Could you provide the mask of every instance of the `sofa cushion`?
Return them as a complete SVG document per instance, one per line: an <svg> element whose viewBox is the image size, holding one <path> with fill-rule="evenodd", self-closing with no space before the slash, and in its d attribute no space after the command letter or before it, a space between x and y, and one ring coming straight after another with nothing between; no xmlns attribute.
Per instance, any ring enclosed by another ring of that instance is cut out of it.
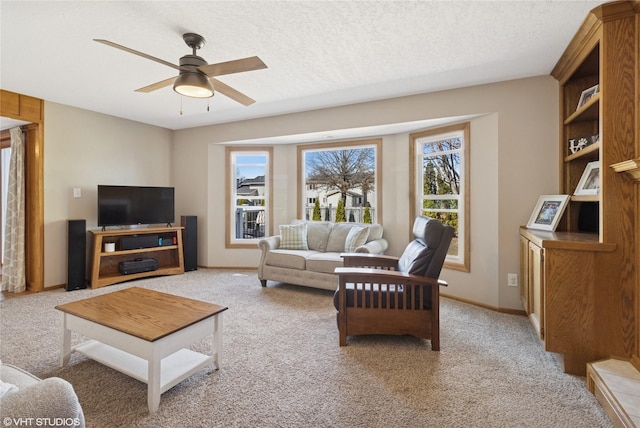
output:
<svg viewBox="0 0 640 428"><path fill-rule="evenodd" d="M308 250L307 237L307 223L299 223L292 225L280 225L279 228L281 239L279 248L289 250Z"/></svg>
<svg viewBox="0 0 640 428"><path fill-rule="evenodd" d="M328 241L326 251L329 252L344 252L346 238L351 228L353 227L354 223L350 223L338 222L333 225Z"/></svg>
<svg viewBox="0 0 640 428"><path fill-rule="evenodd" d="M307 242L309 250L315 250L323 252L326 251L327 244L332 227L334 223L323 221L307 221Z"/></svg>
<svg viewBox="0 0 640 428"><path fill-rule="evenodd" d="M350 230L345 240L344 252L355 252L356 248L360 247L360 246L365 244L369 235L369 228L365 226L353 226Z"/></svg>
<svg viewBox="0 0 640 428"><path fill-rule="evenodd" d="M328 273L333 274L336 267L343 267L343 260L339 253L335 252L327 252L321 253L313 254L307 257L306 264L306 269L310 271L324 273ZM337 286L337 277L336 279L336 288Z"/></svg>
<svg viewBox="0 0 640 428"><path fill-rule="evenodd" d="M272 250L266 254L265 264L269 266L281 267L302 270L306 270L306 259L313 254L319 253L318 252L309 250L305 251L299 250L279 250Z"/></svg>

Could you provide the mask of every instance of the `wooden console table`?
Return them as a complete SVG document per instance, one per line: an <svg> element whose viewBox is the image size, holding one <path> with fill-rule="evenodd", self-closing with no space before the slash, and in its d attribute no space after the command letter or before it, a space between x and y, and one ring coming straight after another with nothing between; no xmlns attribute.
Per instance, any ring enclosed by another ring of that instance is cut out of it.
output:
<svg viewBox="0 0 640 428"><path fill-rule="evenodd" d="M182 237L182 227L157 227L155 228L111 230L101 231L89 231L93 236L90 283L92 288L97 288L117 283L139 278L162 275L184 274L184 261ZM158 263L158 270L123 275L119 270L119 263L123 261L130 261L141 258L155 258ZM165 242L169 241L171 245L160 245L152 247L122 250L120 244L122 237L145 236L156 235ZM104 244L111 243L115 244L115 251L106 253Z"/></svg>

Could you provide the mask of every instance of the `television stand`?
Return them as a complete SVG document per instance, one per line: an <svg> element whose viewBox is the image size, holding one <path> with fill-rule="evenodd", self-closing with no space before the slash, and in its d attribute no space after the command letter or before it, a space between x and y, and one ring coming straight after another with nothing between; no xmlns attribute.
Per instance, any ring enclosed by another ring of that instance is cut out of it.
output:
<svg viewBox="0 0 640 428"><path fill-rule="evenodd" d="M184 273L184 264L182 234L183 227L157 227L153 228L117 230L91 230L92 238L91 276L90 280L91 288L97 288L122 282L140 278L163 275L172 275ZM122 274L119 269L119 262L128 261L145 258L152 258L157 260L158 266L157 270L128 274ZM122 239L136 236L143 237L150 237L154 235L158 235L158 242L152 246L148 246L144 248L122 249L121 245ZM115 251L105 252L105 243L114 243Z"/></svg>

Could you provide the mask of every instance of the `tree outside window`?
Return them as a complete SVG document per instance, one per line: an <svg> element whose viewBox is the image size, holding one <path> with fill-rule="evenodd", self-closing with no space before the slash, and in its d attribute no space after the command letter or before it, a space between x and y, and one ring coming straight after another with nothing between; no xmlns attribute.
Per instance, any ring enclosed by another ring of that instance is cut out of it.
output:
<svg viewBox="0 0 640 428"><path fill-rule="evenodd" d="M375 223L380 221L380 187L377 183L378 177L378 167L381 140L336 143L321 145L309 145L299 146L299 172L302 191L298 201L303 201L299 217L310 220L322 220L336 222L342 221Z"/></svg>
<svg viewBox="0 0 640 428"><path fill-rule="evenodd" d="M415 161L412 174L415 185L415 198L412 211L415 215L421 215L437 219L455 228L456 234L450 246L447 258L446 266L450 268L469 271L468 190L468 165L469 123L464 123L459 125L411 134L412 157Z"/></svg>

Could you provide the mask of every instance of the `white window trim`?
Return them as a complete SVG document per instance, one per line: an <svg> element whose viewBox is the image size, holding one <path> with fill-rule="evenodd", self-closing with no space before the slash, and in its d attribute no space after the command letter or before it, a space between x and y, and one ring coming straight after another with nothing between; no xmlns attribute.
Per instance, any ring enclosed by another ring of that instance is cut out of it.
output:
<svg viewBox="0 0 640 428"><path fill-rule="evenodd" d="M235 213L236 169L235 156L262 155L267 155L267 162L265 170L265 191L264 195L265 205L265 236L270 236L273 231L273 163L273 148L270 146L243 146L239 147L227 146L225 152L226 156L225 161L226 174L225 191L225 244L226 248L255 248L256 243L259 238L235 238Z"/></svg>
<svg viewBox="0 0 640 428"><path fill-rule="evenodd" d="M470 189L469 185L470 181L469 165L470 161L470 121L458 124L418 132L410 134L410 191L412 196L410 205L410 236L413 240L411 228L416 217L421 213L423 197L422 186L422 172L423 158L422 151L418 151L418 145L426 142L444 139L462 134L463 138L463 146L461 150L461 168L460 195L433 195L425 199L439 200L437 199L458 199L458 210L441 210L445 212L458 212L458 255L448 255L443 266L448 269L470 272L470 231L469 227L470 221Z"/></svg>

